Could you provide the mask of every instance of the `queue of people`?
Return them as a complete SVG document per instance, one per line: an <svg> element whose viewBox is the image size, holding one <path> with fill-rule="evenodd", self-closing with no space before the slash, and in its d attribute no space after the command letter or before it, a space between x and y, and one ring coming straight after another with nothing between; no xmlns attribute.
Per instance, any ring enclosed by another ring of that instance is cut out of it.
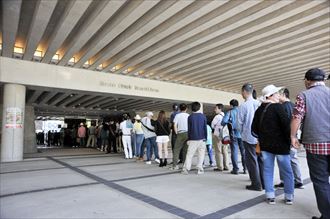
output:
<svg viewBox="0 0 330 219"><path fill-rule="evenodd" d="M193 157L197 151L197 175L204 174L206 150L209 158L209 166L214 167L213 171L219 172L228 171L231 175L249 174L250 183L244 188L253 191L265 191L265 198L267 203L272 205L276 204L275 189L284 188L284 203L291 206L294 201L294 189L303 189L304 185L297 156L297 151L303 143L306 150L308 166L316 197L317 203L321 216L312 218L330 219L330 186L329 181L330 165L330 89L324 83L326 76L324 71L318 68L307 70L304 78L306 90L298 94L295 105L289 100L289 92L287 88L268 85L263 88L261 97L257 100L255 90L252 84L247 83L242 86L241 91L244 102L240 104L235 98L229 101L230 109L225 112L223 103L216 104L214 110L215 116L208 124L206 116L202 112L200 102L191 103L191 114L187 113L188 107L185 103L173 105L173 112L168 120L165 113L162 109L155 120L153 112L147 112L143 118L138 114L132 120L128 114L123 114L123 121L116 125L113 121L96 126L92 126L86 129L82 123L76 133L81 147L85 145L86 133L88 136L87 147L99 147L101 151L111 152L111 148L116 154L119 135L124 152L124 158L129 159L135 158L137 162L144 162L149 165L154 161L160 167L166 167L169 163L169 156L168 145L171 141L172 154L172 162L169 166L169 170L180 170L182 174L189 174L192 166ZM278 165L280 177L280 182L274 185L274 178L275 158ZM297 134L299 129L303 131L300 140ZM241 160L241 168L238 161L240 154ZM231 158L231 169L229 164Z"/></svg>

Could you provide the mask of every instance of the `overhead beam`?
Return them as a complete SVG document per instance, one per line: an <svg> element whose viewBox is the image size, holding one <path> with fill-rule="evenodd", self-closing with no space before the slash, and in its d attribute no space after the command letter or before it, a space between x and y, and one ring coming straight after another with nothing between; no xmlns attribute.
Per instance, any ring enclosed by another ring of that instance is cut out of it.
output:
<svg viewBox="0 0 330 219"><path fill-rule="evenodd" d="M58 24L55 28L51 37L48 43L48 46L45 52L45 54L42 60L43 63L49 63L66 38L70 33L79 20L86 10L92 1L93 0L86 0L82 1L77 0L73 1L69 1L67 2L67 6L63 14L58 22Z"/></svg>
<svg viewBox="0 0 330 219"><path fill-rule="evenodd" d="M1 0L2 8L2 40L2 56L8 57L12 57L12 56L14 49L15 41L19 23L20 13L22 2L22 0L3 0L2 2Z"/></svg>
<svg viewBox="0 0 330 219"><path fill-rule="evenodd" d="M26 46L23 57L24 60L31 60L33 57L35 51L43 35L49 21L57 3L57 0L51 0L53 1L45 0L38 0L34 12L30 28L29 29L26 40Z"/></svg>
<svg viewBox="0 0 330 219"><path fill-rule="evenodd" d="M99 1L97 6L88 17L84 24L75 35L75 38L64 48L60 47L60 54L64 54L58 64L63 66L68 63L69 59L73 57L75 53L78 53L81 48L87 43L91 36L92 36L107 22L109 22L109 20L116 12L126 2L123 0L119 1ZM77 58L79 57L74 57Z"/></svg>

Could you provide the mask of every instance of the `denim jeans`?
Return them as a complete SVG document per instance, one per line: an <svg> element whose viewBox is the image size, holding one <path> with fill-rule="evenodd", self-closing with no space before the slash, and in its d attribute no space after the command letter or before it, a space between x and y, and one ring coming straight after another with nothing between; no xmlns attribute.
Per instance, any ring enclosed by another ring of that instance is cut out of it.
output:
<svg viewBox="0 0 330 219"><path fill-rule="evenodd" d="M293 148L291 148L290 151L291 162L291 166L293 171L294 176L294 180L295 184L302 183L303 183L302 176L301 178L301 173L299 165L299 162L297 154L297 149ZM282 183L283 181L283 177L280 171L280 177Z"/></svg>
<svg viewBox="0 0 330 219"><path fill-rule="evenodd" d="M294 192L294 185L293 172L291 166L290 159L290 155L281 155L270 153L271 152L262 151L262 157L264 166L263 167L263 176L266 195L266 198L275 198L275 195L273 182L274 176L274 165L275 157L276 157L279 168L283 175L285 199L288 199L293 200Z"/></svg>
<svg viewBox="0 0 330 219"><path fill-rule="evenodd" d="M147 161L150 161L152 156L153 151L155 155L155 158L158 158L158 147L156 143L156 136L154 137L146 138L145 141L147 149Z"/></svg>
<svg viewBox="0 0 330 219"><path fill-rule="evenodd" d="M141 148L144 138L144 134L136 134L135 137L135 156L138 157L143 157L143 153L141 153Z"/></svg>
<svg viewBox="0 0 330 219"><path fill-rule="evenodd" d="M214 164L213 156L213 152L212 145L208 144L209 145L206 145L207 150L209 159L209 163L210 165Z"/></svg>
<svg viewBox="0 0 330 219"><path fill-rule="evenodd" d="M329 182L330 168L330 155L322 155L314 154L307 152L307 159L311 180L313 183L314 191L316 196L317 204L318 208L324 219L330 219L330 215L329 211L330 207L330 186Z"/></svg>
<svg viewBox="0 0 330 219"><path fill-rule="evenodd" d="M231 147L231 159L233 167L233 171L236 172L240 171L239 170L238 163L238 149L239 149L241 154L241 158L243 169L244 172L246 170L245 157L245 151L242 140L241 138L233 137L231 140L230 149Z"/></svg>

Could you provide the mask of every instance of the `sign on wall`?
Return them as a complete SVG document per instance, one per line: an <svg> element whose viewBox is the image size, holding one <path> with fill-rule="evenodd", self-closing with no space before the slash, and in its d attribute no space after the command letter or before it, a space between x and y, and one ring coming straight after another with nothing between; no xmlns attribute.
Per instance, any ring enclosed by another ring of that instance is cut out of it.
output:
<svg viewBox="0 0 330 219"><path fill-rule="evenodd" d="M23 128L23 112L21 108L15 107L8 107L6 110L6 118L5 127L8 128Z"/></svg>

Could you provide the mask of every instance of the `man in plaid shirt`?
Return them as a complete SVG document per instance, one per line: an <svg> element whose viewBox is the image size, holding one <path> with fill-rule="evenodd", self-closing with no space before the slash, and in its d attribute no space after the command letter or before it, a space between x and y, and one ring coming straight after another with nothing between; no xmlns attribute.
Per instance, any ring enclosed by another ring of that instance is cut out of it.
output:
<svg viewBox="0 0 330 219"><path fill-rule="evenodd" d="M325 86L325 73L322 69L314 68L307 71L304 79L307 90L300 93L296 99L296 105L294 109L291 124L291 143L295 148L299 148L300 144L297 138L297 132L301 123L303 123L302 128L302 142L306 150L307 156L307 160L309 168L311 180L313 184L317 202L318 209L322 214L320 218L325 219L330 219L330 185L329 183L330 167L330 88ZM313 216L313 219L317 219L318 217Z"/></svg>

